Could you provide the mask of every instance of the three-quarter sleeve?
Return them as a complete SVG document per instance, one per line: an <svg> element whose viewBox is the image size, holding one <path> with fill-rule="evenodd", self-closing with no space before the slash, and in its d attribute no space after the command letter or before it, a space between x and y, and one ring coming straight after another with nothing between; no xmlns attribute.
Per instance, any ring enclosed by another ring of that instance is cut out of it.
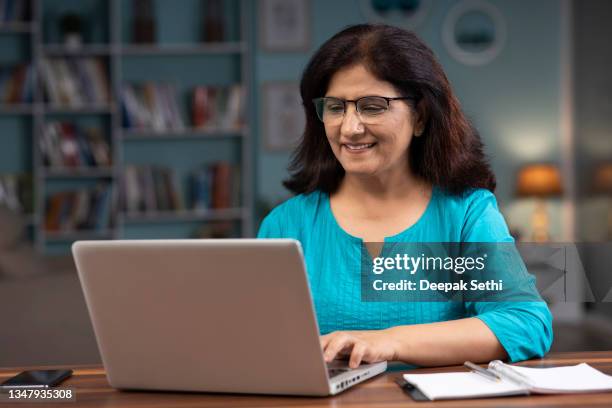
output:
<svg viewBox="0 0 612 408"><path fill-rule="evenodd" d="M510 361L514 362L536 357L541 357L549 351L553 339L552 316L548 307L539 295L535 283L535 278L529 274L519 256L517 256L518 261L504 266L512 269L503 273L512 274L513 281L519 283L522 291L530 292L530 301L517 300L501 301L474 301L465 303L467 314L477 318L486 324L497 338L508 354ZM478 190L472 194L473 198L469 203L462 231L462 242L502 242L513 243L514 239L510 235L504 219L498 209L495 197L489 192L485 190Z"/></svg>

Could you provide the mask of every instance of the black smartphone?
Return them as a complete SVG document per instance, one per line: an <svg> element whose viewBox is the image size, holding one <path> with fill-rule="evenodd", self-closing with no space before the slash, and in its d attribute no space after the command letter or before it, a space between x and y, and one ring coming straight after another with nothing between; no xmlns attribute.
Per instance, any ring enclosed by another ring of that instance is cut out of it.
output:
<svg viewBox="0 0 612 408"><path fill-rule="evenodd" d="M44 388L53 387L72 375L73 371L69 370L60 369L58 370L32 370L24 371L0 384L0 388Z"/></svg>

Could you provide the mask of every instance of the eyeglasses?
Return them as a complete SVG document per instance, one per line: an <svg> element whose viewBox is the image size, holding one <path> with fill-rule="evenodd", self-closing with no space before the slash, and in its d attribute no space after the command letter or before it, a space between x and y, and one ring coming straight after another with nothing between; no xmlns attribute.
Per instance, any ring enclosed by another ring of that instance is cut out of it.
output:
<svg viewBox="0 0 612 408"><path fill-rule="evenodd" d="M396 100L416 100L412 97L393 97L371 96L367 96L354 100L345 100L333 97L319 97L312 100L315 105L318 118L327 125L337 125L341 123L346 111L346 106L348 102L354 103L357 111L363 123L370 124L379 123L383 116L389 109L390 102Z"/></svg>

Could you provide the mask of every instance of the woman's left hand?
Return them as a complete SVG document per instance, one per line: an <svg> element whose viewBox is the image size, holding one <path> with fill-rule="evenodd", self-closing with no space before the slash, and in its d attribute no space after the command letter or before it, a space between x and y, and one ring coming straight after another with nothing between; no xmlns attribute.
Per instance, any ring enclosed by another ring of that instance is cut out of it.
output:
<svg viewBox="0 0 612 408"><path fill-rule="evenodd" d="M330 333L320 337L321 346L323 350L325 361L330 362L337 358L345 357L350 355L349 365L352 369L358 367L361 362L371 363L395 360L397 355L396 344L390 333L384 330L373 330L371 331L339 331Z"/></svg>

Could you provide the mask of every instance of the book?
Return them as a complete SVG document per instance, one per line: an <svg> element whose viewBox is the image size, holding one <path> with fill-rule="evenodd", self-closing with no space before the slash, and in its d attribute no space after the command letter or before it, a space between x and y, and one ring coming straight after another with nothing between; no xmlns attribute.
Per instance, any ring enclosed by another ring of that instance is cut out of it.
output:
<svg viewBox="0 0 612 408"><path fill-rule="evenodd" d="M156 40L156 30L155 13L152 0L133 0L132 7L134 14L132 32L132 42L137 43L154 43Z"/></svg>
<svg viewBox="0 0 612 408"><path fill-rule="evenodd" d="M123 117L123 124L124 128L143 130L155 133L161 133L168 130L177 131L184 130L185 127L180 108L178 103L176 87L171 84L147 82L141 84L123 84L121 92L121 97Z"/></svg>
<svg viewBox="0 0 612 408"><path fill-rule="evenodd" d="M0 68L0 103L5 104L23 104L32 102L32 66L28 64L21 64L13 66Z"/></svg>
<svg viewBox="0 0 612 408"><path fill-rule="evenodd" d="M39 139L39 144L42 155L44 165L48 167L59 168L94 167L109 167L112 163L110 148L109 138L103 136L99 128L83 128L71 122L49 122L44 125L43 131Z"/></svg>
<svg viewBox="0 0 612 408"><path fill-rule="evenodd" d="M240 206L240 194L241 190L240 181L240 167L223 161L219 161L196 170L191 173L189 182L190 190L191 208L195 210L218 209L224 209L236 207Z"/></svg>
<svg viewBox="0 0 612 408"><path fill-rule="evenodd" d="M80 107L88 105L107 105L110 100L110 88L106 65L101 58L80 57L72 58L47 58L42 61L41 68L42 80L46 95L46 100L52 104L64 107ZM27 72L23 79L28 77ZM23 83L31 83L24 80Z"/></svg>
<svg viewBox="0 0 612 408"><path fill-rule="evenodd" d="M65 122L60 125L61 127L60 136L61 134L61 151L63 158L64 164L69 167L77 167L81 165L79 151L79 147L75 133L75 129L73 125Z"/></svg>
<svg viewBox="0 0 612 408"><path fill-rule="evenodd" d="M20 213L31 213L33 208L33 180L31 174L9 174L0 174L0 207L3 206Z"/></svg>
<svg viewBox="0 0 612 408"><path fill-rule="evenodd" d="M203 127L209 119L208 100L208 95L207 88L203 86L197 86L193 88L192 101L192 123L194 127L199 128Z"/></svg>
<svg viewBox="0 0 612 408"><path fill-rule="evenodd" d="M111 224L111 201L112 193L110 183L99 183L93 188L58 192L47 196L44 223L44 229L47 231L106 230Z"/></svg>
<svg viewBox="0 0 612 408"><path fill-rule="evenodd" d="M19 199L18 182L16 176L11 174L4 175L0 175L0 206L5 206L13 210L17 211L21 211L22 206Z"/></svg>
<svg viewBox="0 0 612 408"><path fill-rule="evenodd" d="M112 160L109 141L102 134L101 130L98 128L89 128L84 130L86 142L93 158L93 166L108 166L112 165ZM83 132L79 133L83 135Z"/></svg>
<svg viewBox="0 0 612 408"><path fill-rule="evenodd" d="M183 209L182 196L179 186L177 182L174 170L163 166L143 165L127 165L119 183L120 187L119 202L123 211L130 214L163 211L175 211Z"/></svg>
<svg viewBox="0 0 612 408"><path fill-rule="evenodd" d="M464 372L421 374L404 374L403 378L430 400L491 397L536 394L550 394L579 393L612 391L612 377L601 372L585 363L572 366L568 366L548 368L532 368L506 364L497 360L488 364L488 370L496 375L500 379L492 380L474 372Z"/></svg>
<svg viewBox="0 0 612 408"><path fill-rule="evenodd" d="M243 124L243 88L239 85L225 86L197 86L193 88L191 100L191 118L192 124L195 128L207 130L238 130Z"/></svg>
<svg viewBox="0 0 612 408"><path fill-rule="evenodd" d="M223 5L221 0L209 0L204 3L205 10L203 37L203 42L221 42L225 40L225 26L223 16Z"/></svg>

